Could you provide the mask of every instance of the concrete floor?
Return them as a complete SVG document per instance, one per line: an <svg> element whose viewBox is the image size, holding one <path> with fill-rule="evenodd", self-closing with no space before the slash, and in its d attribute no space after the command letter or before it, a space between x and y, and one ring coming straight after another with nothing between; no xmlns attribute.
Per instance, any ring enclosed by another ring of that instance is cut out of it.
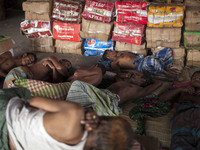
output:
<svg viewBox="0 0 200 150"><path fill-rule="evenodd" d="M24 19L24 12L20 10L8 9L7 8L6 15L6 19L2 21L0 21L0 34L11 37L15 42L14 52L15 56L20 56L22 53L27 52L28 52L29 43L29 39L28 39L24 36L20 34L20 21L21 23ZM71 54L66 54L50 53L46 53L36 52L36 54L39 60L42 58L54 55L60 58L65 58L71 61L73 66L78 67L87 67L93 64L97 63L100 57L98 56L91 56L87 57L83 55Z"/></svg>

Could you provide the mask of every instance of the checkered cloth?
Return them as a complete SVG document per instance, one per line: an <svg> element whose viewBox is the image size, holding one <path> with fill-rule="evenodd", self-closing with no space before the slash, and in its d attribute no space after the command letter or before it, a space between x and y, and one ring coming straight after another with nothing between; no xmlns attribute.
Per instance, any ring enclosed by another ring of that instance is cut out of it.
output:
<svg viewBox="0 0 200 150"><path fill-rule="evenodd" d="M144 57L143 55L138 55L137 57L138 61L132 63L137 64L136 69L139 71L148 71L149 73L154 74L162 73L164 68L168 65L172 63L173 61L173 57L171 48L164 48L164 49L152 55Z"/></svg>
<svg viewBox="0 0 200 150"><path fill-rule="evenodd" d="M24 87L30 90L31 94L31 96L39 96L53 99L58 100L65 100L66 98L71 85L71 82L66 82L60 83L54 84L56 83L50 83L42 81L27 79L16 79L18 80L14 80L14 82L13 82L16 87Z"/></svg>
<svg viewBox="0 0 200 150"><path fill-rule="evenodd" d="M118 107L118 103L120 99L118 95L110 92L109 90L103 89L99 89L87 83L79 81L74 81L72 84L70 89L68 93L67 100L70 101L79 103L84 107L92 106L90 107L92 107L94 111L96 111L98 115L113 116L117 116L121 113L121 109Z"/></svg>

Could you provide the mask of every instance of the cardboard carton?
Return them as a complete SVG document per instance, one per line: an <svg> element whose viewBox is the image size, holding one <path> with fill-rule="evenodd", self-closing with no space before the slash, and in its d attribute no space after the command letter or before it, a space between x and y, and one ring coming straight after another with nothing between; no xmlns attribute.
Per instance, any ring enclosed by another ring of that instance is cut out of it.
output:
<svg viewBox="0 0 200 150"><path fill-rule="evenodd" d="M15 47L14 46L12 39L9 37L7 37L0 35L0 53L6 52L7 51Z"/></svg>
<svg viewBox="0 0 200 150"><path fill-rule="evenodd" d="M154 4L156 5L151 5L149 6L148 17L148 27L182 27L183 25L184 13L185 7L184 5L180 5L172 4L174 5L162 4Z"/></svg>
<svg viewBox="0 0 200 150"><path fill-rule="evenodd" d="M200 13L199 9L200 11L200 7L187 7L186 13L185 24L185 31L200 31Z"/></svg>
<svg viewBox="0 0 200 150"><path fill-rule="evenodd" d="M187 52L187 56L186 61L187 59L186 64L188 66L193 66L200 67L200 51L195 49L191 49L193 50L188 50Z"/></svg>
<svg viewBox="0 0 200 150"><path fill-rule="evenodd" d="M80 35L82 38L91 39L98 39L98 40L107 42L110 38L113 27L113 22L109 23L105 23L101 22L88 20L84 19L82 19L82 32L81 30Z"/></svg>
<svg viewBox="0 0 200 150"><path fill-rule="evenodd" d="M185 5L188 6L200 6L200 1L198 0L185 0Z"/></svg>
<svg viewBox="0 0 200 150"><path fill-rule="evenodd" d="M194 32L184 31L184 46L187 50L190 49L196 49L200 50L200 32Z"/></svg>
<svg viewBox="0 0 200 150"><path fill-rule="evenodd" d="M137 45L123 42L119 42L117 41L115 46L115 50L120 51L128 51L138 54L146 56L147 55L147 51L145 47L146 47L146 43L144 43L141 45Z"/></svg>
<svg viewBox="0 0 200 150"><path fill-rule="evenodd" d="M55 52L55 49L53 45L53 39L52 37L49 37L45 38L40 38L30 39L30 43L29 50L32 51L47 52L53 52L51 53Z"/></svg>
<svg viewBox="0 0 200 150"><path fill-rule="evenodd" d="M23 1L22 8L23 6L23 11L36 12L44 13L51 12L52 7L52 3L50 2L31 2L25 1L24 3Z"/></svg>
<svg viewBox="0 0 200 150"><path fill-rule="evenodd" d="M165 47L178 48L179 48L180 44L181 36L181 28L153 28L147 27L146 32L146 38L147 44L147 48L155 48L159 46Z"/></svg>
<svg viewBox="0 0 200 150"><path fill-rule="evenodd" d="M50 16L51 17L50 13L42 13L32 12L26 11L25 14L25 20L37 20L50 21L51 20Z"/></svg>

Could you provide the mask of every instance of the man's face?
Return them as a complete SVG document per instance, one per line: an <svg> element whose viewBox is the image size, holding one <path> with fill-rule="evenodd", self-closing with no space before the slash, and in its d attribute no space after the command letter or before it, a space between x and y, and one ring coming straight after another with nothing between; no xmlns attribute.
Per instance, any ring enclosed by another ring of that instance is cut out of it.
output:
<svg viewBox="0 0 200 150"><path fill-rule="evenodd" d="M133 82L134 82L138 85L141 85L145 83L146 81L147 80L143 78L143 75L145 75L141 72L135 72L133 73L131 78Z"/></svg>
<svg viewBox="0 0 200 150"><path fill-rule="evenodd" d="M200 73L195 73L192 78L191 81L193 86L195 87L199 87L200 89Z"/></svg>
<svg viewBox="0 0 200 150"><path fill-rule="evenodd" d="M110 60L115 60L117 55L117 52L115 51L108 51L107 54L107 58Z"/></svg>
<svg viewBox="0 0 200 150"><path fill-rule="evenodd" d="M28 55L23 55L22 60L22 65L27 65L31 64L35 62L35 58L34 55L30 55L32 54Z"/></svg>

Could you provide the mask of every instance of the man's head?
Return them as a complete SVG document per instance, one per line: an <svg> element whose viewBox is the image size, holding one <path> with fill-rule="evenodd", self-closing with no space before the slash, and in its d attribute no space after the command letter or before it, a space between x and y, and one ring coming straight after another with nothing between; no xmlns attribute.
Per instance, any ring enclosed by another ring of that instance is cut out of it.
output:
<svg viewBox="0 0 200 150"><path fill-rule="evenodd" d="M133 72L130 81L131 79L131 82L138 85L142 87L145 87L152 83L152 79L150 74L142 72Z"/></svg>
<svg viewBox="0 0 200 150"><path fill-rule="evenodd" d="M35 63L37 60L37 58L35 54L33 53L31 53L27 52L29 53L24 53L21 58L22 65L27 66L25 65L29 65Z"/></svg>
<svg viewBox="0 0 200 150"><path fill-rule="evenodd" d="M72 65L70 61L66 59L62 59L58 61L63 65L66 66L67 69L71 69L72 67Z"/></svg>
<svg viewBox="0 0 200 150"><path fill-rule="evenodd" d="M191 82L194 87L199 87L200 89L200 71L195 71L197 72L194 72L191 78Z"/></svg>
<svg viewBox="0 0 200 150"><path fill-rule="evenodd" d="M134 134L132 128L128 122L124 119L120 117L100 117L100 122L98 128L90 133L88 134L92 134L95 136L90 136L94 138L93 139L90 145L91 145L91 147L87 149L83 149L85 150L89 150L93 149L100 150L130 150L133 144L133 136Z"/></svg>
<svg viewBox="0 0 200 150"><path fill-rule="evenodd" d="M117 51L107 50L106 50L103 55L102 57L106 60L115 60L117 56Z"/></svg>

